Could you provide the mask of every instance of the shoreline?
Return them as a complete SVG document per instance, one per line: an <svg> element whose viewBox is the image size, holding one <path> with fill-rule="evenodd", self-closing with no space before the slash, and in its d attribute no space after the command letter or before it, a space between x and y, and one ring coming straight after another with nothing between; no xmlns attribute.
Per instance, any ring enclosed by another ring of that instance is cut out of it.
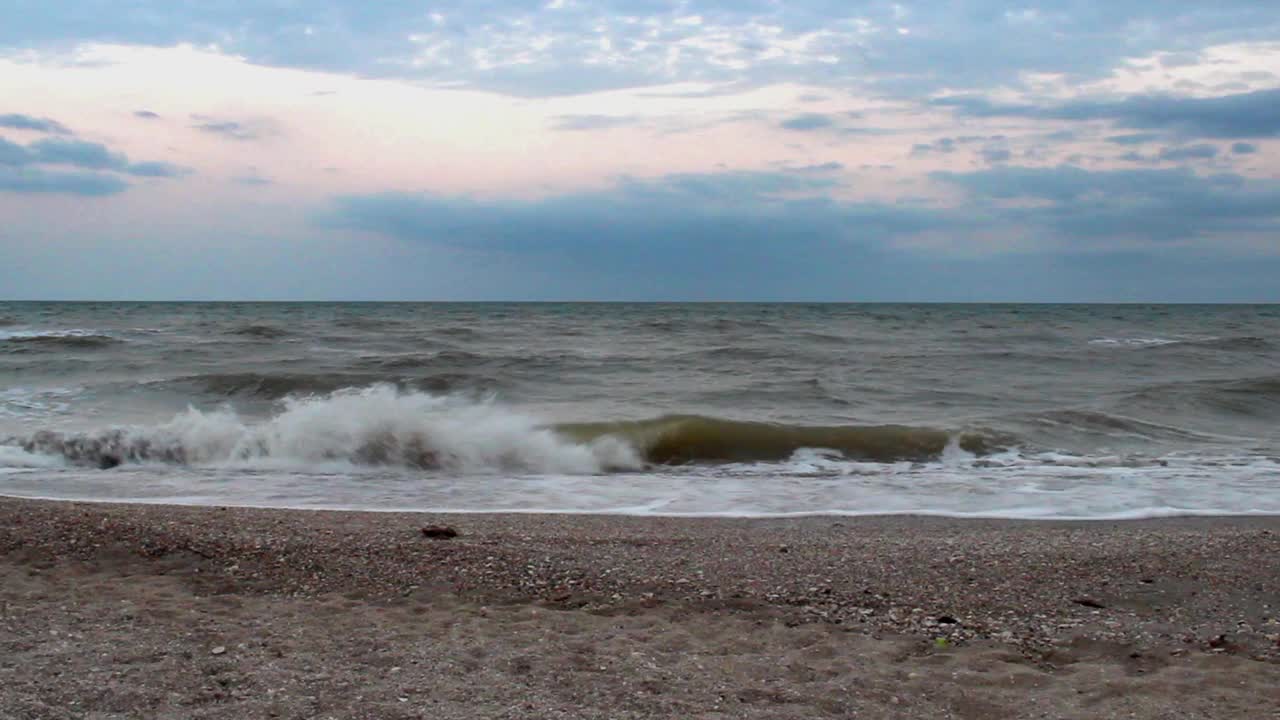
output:
<svg viewBox="0 0 1280 720"><path fill-rule="evenodd" d="M6 494L0 491L0 502L9 501L198 509L226 509L283 512L309 512L381 515L463 516L541 516L645 519L735 521L840 520L872 520L915 519L1023 523L1121 523L1170 520L1195 520L1280 519L1280 512L1252 510L1246 511L1198 510L1180 508L1155 508L1105 516L1028 516L920 510L909 510L888 512L814 511L739 513L724 511L676 513L649 512L641 513L628 510L560 509L462 509L379 507L337 507L178 502L163 500L68 497Z"/></svg>
<svg viewBox="0 0 1280 720"><path fill-rule="evenodd" d="M809 661L866 669L869 658L898 658L895 672L909 666L927 686L931 664L988 665L998 661L1063 694L1045 708L1060 709L1089 693L1073 685L1083 670L1116 673L1142 684L1181 673L1242 678L1261 708L1274 699L1280 678L1280 516L1181 517L1132 520L998 520L903 515L781 518L698 518L531 514L440 514L85 503L0 497L0 564L5 582L2 609L11 660L0 667L26 703L57 694L89 692L74 678L35 677L49 655L49 622L81 617L81 644L68 646L58 662L95 662L85 648L130 640L108 617L66 608L100 602L74 589L95 586L115 603L154 609L132 615L160 645L198 660L228 661L163 614L183 617L199 608L222 607L215 623L257 628L297 627L301 638L331 624L358 638L372 632L361 618L405 615L378 632L411 633L424 616L448 625L472 621L476 646L505 657L519 650L511 638L561 627L547 642L557 666L574 663L570 647L585 642L605 667L625 667L638 652L677 663L724 656L758 631L783 644L802 636L827 649ZM957 705L897 703L873 693L858 701L774 703L774 715L735 695L742 716L799 717L881 708L887 716L978 716L1009 699L990 688ZM683 677L684 698L672 706L670 694L620 717L665 717L677 707L692 712L734 668L720 664ZM739 653L738 661L770 668L786 658L783 646L768 645ZM268 716L256 699L225 693L226 716ZM149 703L188 681L161 673L140 686ZM382 684L346 657L328 657L329 672ZM1154 690L1138 717L1156 717L1177 706ZM587 700L576 695L551 716L592 717ZM583 682L604 694L620 677L595 669ZM246 673L268 661L244 648L228 643ZM425 537L423 526L452 526L459 535L445 540ZM638 624L648 628L624 643L609 633ZM661 650L672 633L683 633L686 652ZM395 655L420 646L383 639ZM354 705L334 717L397 717L357 712ZM422 707L400 695L392 708ZM0 699L0 714L24 715ZM538 687L551 693L551 669ZM789 685L764 683L784 696ZM301 646L332 641L315 636ZM424 674L420 683L445 682Z"/></svg>

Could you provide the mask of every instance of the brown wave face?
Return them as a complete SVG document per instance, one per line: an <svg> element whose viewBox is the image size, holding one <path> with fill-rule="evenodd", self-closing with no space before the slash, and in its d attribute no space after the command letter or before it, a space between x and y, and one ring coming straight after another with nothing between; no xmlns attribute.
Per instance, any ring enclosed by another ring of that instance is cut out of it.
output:
<svg viewBox="0 0 1280 720"><path fill-rule="evenodd" d="M627 440L650 462L664 464L768 461L784 460L802 448L817 448L837 451L850 459L884 462L903 461L923 461L937 459L954 437L962 449L978 455L989 454L1006 448L999 439L978 433L954 433L938 429L895 425L873 426L798 426L759 422L734 421L700 416L667 416L649 420L621 422L569 424L557 426L556 430L567 437L584 443L609 435Z"/></svg>

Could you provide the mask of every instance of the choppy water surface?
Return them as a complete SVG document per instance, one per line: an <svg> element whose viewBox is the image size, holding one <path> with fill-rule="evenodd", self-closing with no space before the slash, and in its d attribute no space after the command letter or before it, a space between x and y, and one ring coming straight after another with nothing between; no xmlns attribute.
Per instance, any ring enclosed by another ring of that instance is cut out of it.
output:
<svg viewBox="0 0 1280 720"><path fill-rule="evenodd" d="M1183 513L1280 513L1280 306L437 304L0 303L0 493L26 496L306 507L605 512L726 515L913 512L1018 517L1131 517Z"/></svg>

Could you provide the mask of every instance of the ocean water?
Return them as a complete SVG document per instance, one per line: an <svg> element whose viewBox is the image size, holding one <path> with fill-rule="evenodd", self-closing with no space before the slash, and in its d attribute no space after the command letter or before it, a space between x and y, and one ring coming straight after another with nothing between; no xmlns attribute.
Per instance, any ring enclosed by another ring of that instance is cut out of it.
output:
<svg viewBox="0 0 1280 720"><path fill-rule="evenodd" d="M323 508L756 516L762 515L911 513L1025 518L1121 518L1184 514L1280 514L1280 306L764 304L620 304L0 303L0 495L98 500Z"/></svg>

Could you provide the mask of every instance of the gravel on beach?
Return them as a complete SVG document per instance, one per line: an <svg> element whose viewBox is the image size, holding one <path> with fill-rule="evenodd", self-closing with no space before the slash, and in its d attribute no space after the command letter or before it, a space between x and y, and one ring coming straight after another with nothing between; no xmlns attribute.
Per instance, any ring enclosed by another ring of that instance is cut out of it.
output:
<svg viewBox="0 0 1280 720"><path fill-rule="evenodd" d="M1280 704L1280 518L1259 517L1053 522L902 517L731 519L549 515L436 515L97 504L0 499L0 711L0 717L932 717L1268 717Z"/></svg>

